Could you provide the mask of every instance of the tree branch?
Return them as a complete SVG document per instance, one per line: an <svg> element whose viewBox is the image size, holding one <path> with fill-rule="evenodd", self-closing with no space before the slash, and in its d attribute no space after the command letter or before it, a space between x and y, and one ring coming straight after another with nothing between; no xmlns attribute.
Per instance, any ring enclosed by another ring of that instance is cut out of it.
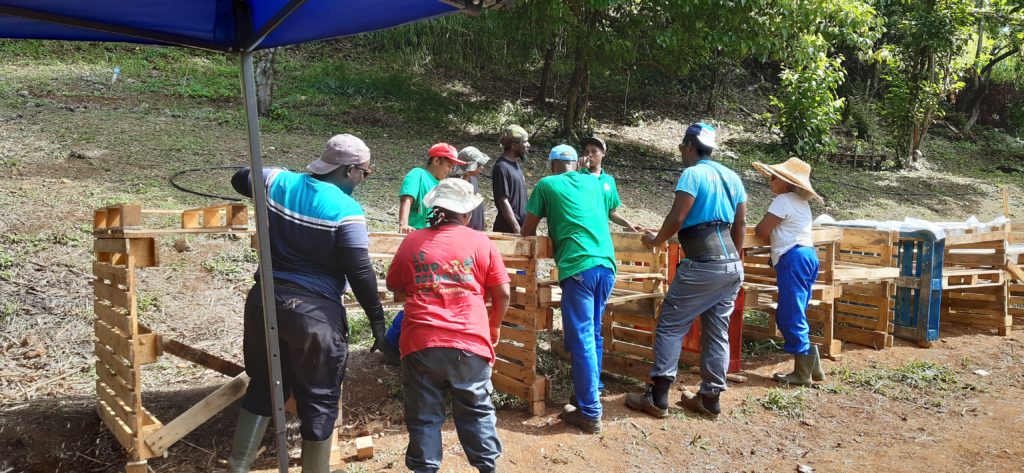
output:
<svg viewBox="0 0 1024 473"><path fill-rule="evenodd" d="M1020 46L1016 46L991 59L981 70L980 75L985 76L989 75L996 64L1020 52Z"/></svg>

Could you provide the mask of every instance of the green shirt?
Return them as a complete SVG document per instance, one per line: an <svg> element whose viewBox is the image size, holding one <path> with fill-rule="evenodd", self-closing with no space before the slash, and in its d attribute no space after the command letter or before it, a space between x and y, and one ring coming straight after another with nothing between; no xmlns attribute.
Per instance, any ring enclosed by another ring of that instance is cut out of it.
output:
<svg viewBox="0 0 1024 473"><path fill-rule="evenodd" d="M559 277L562 280L598 266L604 266L616 272L614 250L608 226L609 199L605 197L602 183L596 178L580 172L568 172L563 174L545 177L538 182L528 200L527 211L535 216L548 219L548 232L553 241Z"/></svg>
<svg viewBox="0 0 1024 473"><path fill-rule="evenodd" d="M400 196L409 196L414 199L410 211L408 222L409 226L415 229L422 229L428 227L427 218L429 215L429 211L423 203L423 199L432 189L438 185L439 181L424 168L418 167L412 169L404 178L400 191Z"/></svg>
<svg viewBox="0 0 1024 473"><path fill-rule="evenodd" d="M601 184L603 189L609 211L617 209L622 204L617 189L615 179L609 174L602 169L601 174L596 177ZM583 168L580 173L593 175L588 168Z"/></svg>

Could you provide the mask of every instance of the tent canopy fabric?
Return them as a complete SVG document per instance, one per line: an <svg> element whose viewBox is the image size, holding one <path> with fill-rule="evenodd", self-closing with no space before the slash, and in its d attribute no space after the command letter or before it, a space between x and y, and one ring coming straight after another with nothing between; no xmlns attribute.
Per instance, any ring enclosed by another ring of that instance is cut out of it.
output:
<svg viewBox="0 0 1024 473"><path fill-rule="evenodd" d="M126 0L0 0L0 37L6 38L175 44L206 49L228 51L250 49L255 42L259 44L253 49L264 49L384 29L422 19L456 12L457 8L438 0ZM261 32L271 31L260 43Z"/></svg>

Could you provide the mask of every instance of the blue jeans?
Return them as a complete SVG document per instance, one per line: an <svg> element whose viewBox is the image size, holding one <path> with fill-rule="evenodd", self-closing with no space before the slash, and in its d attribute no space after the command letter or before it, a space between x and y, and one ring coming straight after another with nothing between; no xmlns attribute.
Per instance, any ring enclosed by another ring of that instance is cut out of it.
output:
<svg viewBox="0 0 1024 473"><path fill-rule="evenodd" d="M742 262L698 262L686 259L681 263L665 297L657 322L653 349L655 359L649 376L675 379L684 338L697 317L701 316L701 378L700 395L713 396L726 389L726 377L729 360L729 329L730 319L743 278Z"/></svg>
<svg viewBox="0 0 1024 473"><path fill-rule="evenodd" d="M791 354L808 354L810 350L809 329L806 311L812 295L812 287L817 277L819 269L819 262L815 248L796 246L785 253L775 266L779 296L776 314L776 323L784 339L784 351Z"/></svg>
<svg viewBox="0 0 1024 473"><path fill-rule="evenodd" d="M559 281L562 289L561 308L565 347L571 356L572 376L575 394L581 413L592 419L601 419L602 409L599 397L603 350L603 339L601 334L602 320L605 309L605 304L615 283L614 272L609 268L598 266Z"/></svg>
<svg viewBox="0 0 1024 473"><path fill-rule="evenodd" d="M460 442L470 464L482 472L494 471L502 449L501 443L497 435L495 410L490 396L493 390L491 382L491 368L487 359L463 350L448 348L428 348L406 355L402 360L403 385L405 402L405 421L409 436L406 458L406 467L415 472L436 472L440 468L443 455L441 429L445 419L445 396L450 392L452 403L452 415Z"/></svg>

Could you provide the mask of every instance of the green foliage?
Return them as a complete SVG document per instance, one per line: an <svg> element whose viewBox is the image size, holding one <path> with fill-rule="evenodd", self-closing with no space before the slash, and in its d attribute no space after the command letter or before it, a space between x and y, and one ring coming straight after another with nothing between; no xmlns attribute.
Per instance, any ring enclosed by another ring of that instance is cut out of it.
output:
<svg viewBox="0 0 1024 473"><path fill-rule="evenodd" d="M857 389L863 389L890 398L915 403L926 402L929 395L943 396L978 389L978 387L961 381L955 370L946 366L927 361L912 361L902 366L886 367L876 365L860 371L854 371L844 367L833 370L830 374L840 381Z"/></svg>
<svg viewBox="0 0 1024 473"><path fill-rule="evenodd" d="M825 45L823 38L807 38L808 46L819 51L812 60L801 63L793 69L785 68L780 75L781 84L777 96L772 98L772 104L780 109L774 116L777 125L783 134L783 144L799 156L812 156L835 150L835 143L831 135L831 129L840 121L845 99L836 97L836 89L845 78L845 72L841 65L842 57L828 57L824 51Z"/></svg>
<svg viewBox="0 0 1024 473"><path fill-rule="evenodd" d="M258 261L258 256L254 249L245 247L233 252L217 254L213 257L202 262L201 266L208 271L226 279L237 281L247 280L252 273L253 267Z"/></svg>

